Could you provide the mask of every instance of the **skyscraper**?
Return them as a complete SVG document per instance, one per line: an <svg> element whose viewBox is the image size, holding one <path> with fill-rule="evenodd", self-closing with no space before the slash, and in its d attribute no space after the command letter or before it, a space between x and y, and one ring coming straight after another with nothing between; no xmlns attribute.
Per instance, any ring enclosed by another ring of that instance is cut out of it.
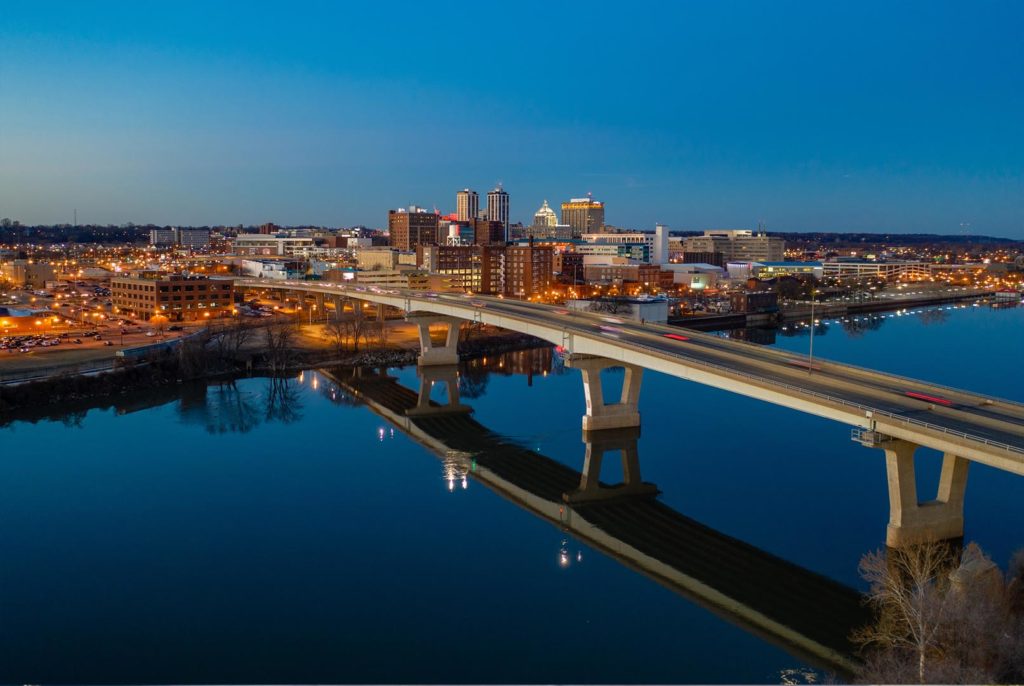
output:
<svg viewBox="0 0 1024 686"><path fill-rule="evenodd" d="M562 202L562 223L571 226L573 237L577 238L586 233L598 232L605 225L604 206L602 202L596 201L589 195L585 198L574 198L567 202Z"/></svg>
<svg viewBox="0 0 1024 686"><path fill-rule="evenodd" d="M463 222L475 220L479 212L479 197L477 192L467 188L457 193L457 221Z"/></svg>
<svg viewBox="0 0 1024 686"><path fill-rule="evenodd" d="M507 237L509 222L509 197L500 184L488 193L487 218L492 221L496 221L501 223Z"/></svg>

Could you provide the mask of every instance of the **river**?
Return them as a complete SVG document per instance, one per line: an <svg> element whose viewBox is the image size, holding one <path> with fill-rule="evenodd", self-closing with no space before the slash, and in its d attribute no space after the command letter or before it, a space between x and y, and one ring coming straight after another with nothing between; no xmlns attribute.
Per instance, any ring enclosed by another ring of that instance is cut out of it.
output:
<svg viewBox="0 0 1024 686"><path fill-rule="evenodd" d="M779 682L781 671L808 665L802 653L641 573L482 484L472 473L466 478L316 371L285 382L256 378L135 395L58 420L18 421L0 429L0 682L644 682ZM636 444L643 480L660 488L660 503L708 528L847 587L864 589L856 568L861 555L884 544L888 508L883 455L851 442L847 426L649 372L641 393L642 432ZM1019 360L1024 308L942 307L859 320L822 322L816 329L814 355L1023 401ZM462 372L462 397L479 423L513 445L580 471L583 462L581 382L547 349L475 361ZM972 464L967 492L965 539L976 541L1002 566L1024 542L1024 479ZM809 328L791 325L773 344L792 350L807 350ZM938 456L924 455L919 468L919 489L934 489ZM417 389L416 368L390 369L401 385ZM609 453L601 480L621 482L622 469ZM764 580L723 560L722 575L748 575L753 590Z"/></svg>

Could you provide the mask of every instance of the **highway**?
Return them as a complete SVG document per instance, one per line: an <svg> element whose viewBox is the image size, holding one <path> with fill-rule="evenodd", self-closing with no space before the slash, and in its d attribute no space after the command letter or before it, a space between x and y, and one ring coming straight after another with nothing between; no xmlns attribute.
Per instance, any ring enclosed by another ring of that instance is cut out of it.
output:
<svg viewBox="0 0 1024 686"><path fill-rule="evenodd" d="M1024 475L1024 404L817 358L809 369L805 356L674 327L639 323L610 314L572 312L565 308L481 295L430 292L303 282L271 282L239 279L237 287L282 290L315 295L361 299L411 311L432 313L490 324L543 338L571 353L597 355L763 400L912 442Z"/></svg>

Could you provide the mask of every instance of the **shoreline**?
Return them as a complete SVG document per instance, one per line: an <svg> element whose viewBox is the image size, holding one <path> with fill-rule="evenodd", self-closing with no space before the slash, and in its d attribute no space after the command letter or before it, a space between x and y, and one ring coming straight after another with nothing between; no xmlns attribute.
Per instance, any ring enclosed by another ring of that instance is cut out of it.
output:
<svg viewBox="0 0 1024 686"><path fill-rule="evenodd" d="M237 378L290 375L320 367L404 367L416 364L420 350L396 347L356 352L340 357L335 353L324 355L303 355L287 366L275 368L267 364L247 364L242 368L210 368L196 374L183 374L188 364L181 354L168 354L127 364L118 368L95 374L65 374L8 386L0 386L0 426L7 426L15 421L70 420L91 409L121 408L131 403L121 402L142 391L149 391L155 396L177 397L181 387ZM501 353L552 346L548 342L523 334L496 334L459 342L459 362Z"/></svg>
<svg viewBox="0 0 1024 686"><path fill-rule="evenodd" d="M802 321L810 317L810 305L800 308L792 307L773 313L734 313L696 317L670 319L668 325L705 332L722 331L747 328L766 329L779 329L783 324ZM938 298L914 298L887 300L878 300L854 303L823 302L815 305L815 318L897 311L902 309L926 307L965 301L983 301L992 297L992 293L971 293L973 294L949 295Z"/></svg>

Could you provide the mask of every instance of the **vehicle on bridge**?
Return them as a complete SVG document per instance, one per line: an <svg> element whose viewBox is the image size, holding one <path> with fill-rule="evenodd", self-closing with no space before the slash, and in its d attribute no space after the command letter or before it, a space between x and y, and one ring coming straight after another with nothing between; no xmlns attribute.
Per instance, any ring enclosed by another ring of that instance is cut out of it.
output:
<svg viewBox="0 0 1024 686"><path fill-rule="evenodd" d="M906 391L904 394L908 397L945 406L952 406L953 402L947 399L913 391Z"/></svg>

